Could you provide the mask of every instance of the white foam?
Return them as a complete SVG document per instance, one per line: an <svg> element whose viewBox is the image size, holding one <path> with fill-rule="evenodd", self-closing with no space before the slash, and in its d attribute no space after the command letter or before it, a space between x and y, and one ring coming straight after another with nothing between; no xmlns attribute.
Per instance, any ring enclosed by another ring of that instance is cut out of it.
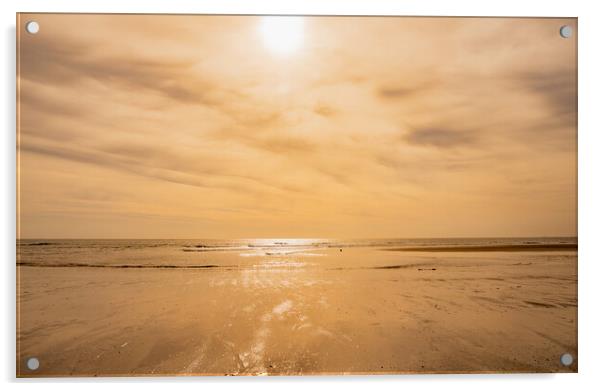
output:
<svg viewBox="0 0 602 391"><path fill-rule="evenodd" d="M273 308L272 312L275 314L281 315L282 314L289 311L292 307L293 304L291 300L286 300Z"/></svg>

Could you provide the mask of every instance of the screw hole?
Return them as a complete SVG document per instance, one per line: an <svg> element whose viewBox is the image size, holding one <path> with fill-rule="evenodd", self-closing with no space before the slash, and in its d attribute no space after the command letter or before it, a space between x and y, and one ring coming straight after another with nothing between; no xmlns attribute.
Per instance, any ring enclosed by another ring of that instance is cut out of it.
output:
<svg viewBox="0 0 602 391"><path fill-rule="evenodd" d="M561 37L566 38L568 38L572 36L573 30L572 32L572 27L568 25L565 25L560 28L560 33Z"/></svg>
<svg viewBox="0 0 602 391"><path fill-rule="evenodd" d="M31 34L37 34L40 28L38 23L34 21L30 21L26 23L25 27L27 32Z"/></svg>
<svg viewBox="0 0 602 391"><path fill-rule="evenodd" d="M573 356L569 353L565 353L561 356L560 360L563 366L570 366L573 362Z"/></svg>
<svg viewBox="0 0 602 391"><path fill-rule="evenodd" d="M27 359L27 368L32 371L34 371L38 369L40 365L40 363L38 359L34 357Z"/></svg>

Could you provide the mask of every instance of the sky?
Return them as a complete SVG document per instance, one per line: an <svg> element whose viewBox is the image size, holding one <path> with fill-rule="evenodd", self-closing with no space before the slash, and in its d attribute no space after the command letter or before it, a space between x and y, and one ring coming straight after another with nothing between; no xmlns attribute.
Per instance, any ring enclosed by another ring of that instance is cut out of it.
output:
<svg viewBox="0 0 602 391"><path fill-rule="evenodd" d="M18 20L18 236L24 238L320 238L542 236L577 236L577 162L576 19L361 17L295 17L227 16L24 14ZM24 24L33 19L41 25L38 34L25 33ZM568 39L560 38L559 27L569 24L576 34Z"/></svg>

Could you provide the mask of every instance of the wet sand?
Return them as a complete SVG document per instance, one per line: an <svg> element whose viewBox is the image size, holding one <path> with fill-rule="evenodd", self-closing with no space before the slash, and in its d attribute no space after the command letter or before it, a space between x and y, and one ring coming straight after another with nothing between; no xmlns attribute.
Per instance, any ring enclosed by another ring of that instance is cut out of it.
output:
<svg viewBox="0 0 602 391"><path fill-rule="evenodd" d="M19 266L17 376L227 375L367 374L472 372L577 372L577 360L569 367L562 366L558 358L567 351L577 358L577 283L575 251L414 253L355 248L318 250L308 253L256 257L244 264L237 261L244 257L235 252L224 256L225 261L206 268L133 268L47 267ZM40 359L40 368L34 372L24 367L28 356Z"/></svg>
<svg viewBox="0 0 602 391"><path fill-rule="evenodd" d="M503 252L514 251L518 252L535 251L541 252L542 251L577 251L577 244L532 244L510 245L496 245L486 246L482 245L474 246L429 246L396 248L386 249L389 251L407 251L430 252Z"/></svg>

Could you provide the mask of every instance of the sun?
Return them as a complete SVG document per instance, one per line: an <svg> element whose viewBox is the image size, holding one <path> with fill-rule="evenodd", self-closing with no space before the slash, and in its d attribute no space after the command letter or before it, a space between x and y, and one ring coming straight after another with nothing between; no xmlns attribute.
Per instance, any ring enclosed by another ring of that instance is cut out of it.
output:
<svg viewBox="0 0 602 391"><path fill-rule="evenodd" d="M264 45L272 52L278 55L289 55L295 52L302 46L304 38L304 21L302 17L290 16L266 16L261 19L259 29Z"/></svg>

